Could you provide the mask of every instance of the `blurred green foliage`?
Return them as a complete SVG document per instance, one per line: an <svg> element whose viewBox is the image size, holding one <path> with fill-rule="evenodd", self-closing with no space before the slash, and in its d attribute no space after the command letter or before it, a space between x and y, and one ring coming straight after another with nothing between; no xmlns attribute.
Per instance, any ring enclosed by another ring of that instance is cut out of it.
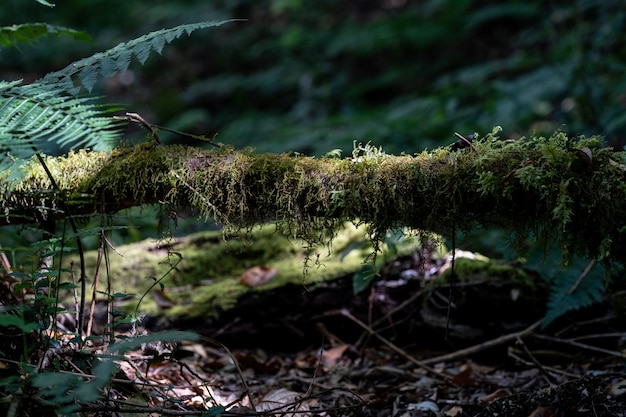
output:
<svg viewBox="0 0 626 417"><path fill-rule="evenodd" d="M488 133L496 124L504 127L503 138L539 133L602 134L609 144L621 149L626 143L626 80L623 76L626 59L625 11L622 0L556 0L552 2L511 0L360 0L349 2L298 0L178 0L135 1L115 4L105 0L66 0L49 9L33 1L6 0L0 10L0 26L36 22L82 30L93 37L93 43L79 42L66 36L42 39L38 44L0 50L1 78L8 81L24 77L28 82L78 59L157 29L203 20L241 18L248 20L230 24L216 30L179 40L158 56L150 58L145 66L132 65L130 71L99 84L97 93L154 123L197 134L217 135L217 140L241 147L251 146L260 151L291 151L319 155L338 148L349 154L354 140L382 147L386 153L411 153L454 142L454 131ZM129 133L141 141L147 132L132 128ZM163 138L170 142L182 140L162 132Z"/></svg>
<svg viewBox="0 0 626 417"><path fill-rule="evenodd" d="M249 19L210 33L185 39L143 68L132 67L133 71L101 86L103 93L155 123L199 134L218 134L218 140L238 146L252 146L261 151L292 151L320 155L338 147L348 153L354 140L382 145L387 153L414 152L453 142L453 131L488 133L494 125L502 125L505 137L562 130L569 134L603 134L611 145L621 148L624 144L626 81L624 74L626 40L623 29L626 13L621 0L530 1L460 0L362 0L350 2L298 0L137 1L112 6L110 2L67 0L53 9L18 0L8 0L0 13L2 25L39 21L85 30L96 40L93 46L59 39L17 51L0 51L4 71L37 75L62 67L77 58L155 29L202 20L233 18Z"/></svg>
<svg viewBox="0 0 626 417"><path fill-rule="evenodd" d="M506 0L358 0L344 3L331 0L214 0L170 0L136 1L117 4L104 0L67 0L50 9L32 1L6 0L0 12L0 26L43 21L36 36L67 35L12 49L0 48L1 80L10 81L23 78L28 82L93 53L161 28L208 20L246 19L207 34L183 39L143 66L133 65L130 70L98 85L95 92L158 125L209 137L240 147L250 146L262 151L323 155L336 148L348 155L355 141L381 146L386 153L411 153L455 142L454 132L486 134L496 125L504 127L503 138L564 131L569 136L602 134L610 146L625 148L626 62L626 11L622 0ZM596 300L603 292L598 267L593 280L572 298L564 296L586 264L581 260L560 281L547 273L547 279L563 285L554 288L547 320ZM33 239L27 231L9 244L11 256L18 257L20 241ZM122 238L139 239L139 223L119 231ZM497 231L481 234L482 244L489 247ZM153 213L143 226L155 237ZM162 132L166 143L182 140ZM146 132L129 132L141 140ZM78 29L79 37L65 28Z"/></svg>

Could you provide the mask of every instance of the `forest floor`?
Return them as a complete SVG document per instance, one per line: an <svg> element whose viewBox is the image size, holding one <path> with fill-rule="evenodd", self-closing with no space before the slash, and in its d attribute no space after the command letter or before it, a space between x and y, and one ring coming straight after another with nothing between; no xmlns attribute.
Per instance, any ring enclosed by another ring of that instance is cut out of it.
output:
<svg viewBox="0 0 626 417"><path fill-rule="evenodd" d="M132 401L148 415L259 416L382 416L405 417L438 416L508 416L512 417L581 416L626 416L626 327L622 311L615 307L625 295L616 291L601 304L562 317L543 330L541 324L544 288L518 296L519 289L506 282L481 278L460 282L451 290L448 284L427 287L417 278L431 271L433 280L447 265L431 263L423 253L396 260L386 275L365 292L354 297L350 277L310 291L302 287L281 289L274 294L247 300L218 323L171 323L163 328L191 329L203 335L199 341L182 343L172 350L162 346L151 346L127 355L108 397L130 403L127 385L132 385L136 391Z"/></svg>

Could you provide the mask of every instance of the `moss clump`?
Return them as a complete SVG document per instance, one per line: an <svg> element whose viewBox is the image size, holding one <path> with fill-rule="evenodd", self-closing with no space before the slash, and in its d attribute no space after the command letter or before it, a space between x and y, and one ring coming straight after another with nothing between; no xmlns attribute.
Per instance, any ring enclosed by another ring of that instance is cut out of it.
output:
<svg viewBox="0 0 626 417"><path fill-rule="evenodd" d="M161 282L175 305L167 313L178 316L211 318L235 305L239 297L249 292L267 291L288 284L301 285L303 289L312 288L324 281L352 274L358 270L372 250L372 245L362 245L358 249L348 250L354 241L366 241L368 237L366 228L356 228L349 223L338 229L333 244L333 250L324 245L310 246L283 233L272 224L252 229L246 236L224 239L223 231L203 232L167 241L148 240L116 248L121 257L111 253L108 271L112 281L114 292L133 295L125 304L124 310L134 310L141 295L150 289L154 282L168 274ZM258 287L246 287L240 281L241 274L249 268L260 265L272 267L278 271L276 278ZM157 304L150 295L143 299L139 312L153 314L158 312ZM86 263L90 277L94 274L97 254L94 250L86 254ZM415 249L413 244L408 240L397 246L399 253L407 253Z"/></svg>
<svg viewBox="0 0 626 417"><path fill-rule="evenodd" d="M388 229L400 226L447 236L454 230L469 230L478 225L489 227L495 225L509 230L514 238L532 235L543 241L557 241L563 249L565 262L573 255L625 262L626 191L624 154L604 147L600 138L569 138L560 132L548 137L534 137L511 141L500 140L495 132L473 142L473 147L453 152L442 148L412 156L391 156L362 146L363 152L346 159L308 157L286 154L256 154L250 150L237 151L227 147L211 151L181 146L155 146L151 144L119 149L109 156L94 155L95 161L81 161L81 169L74 169L76 154L57 159L61 188L71 195L65 197L76 215L102 210L108 212L135 205L165 203L194 209L203 217L216 219L232 230L245 229L270 221L276 221L280 230L311 245L329 242L344 221L369 224L374 239L380 238ZM8 192L4 221L40 217L43 210L48 215L63 216L55 209L59 196L52 192L39 171L34 166L32 172L19 184L19 193Z"/></svg>

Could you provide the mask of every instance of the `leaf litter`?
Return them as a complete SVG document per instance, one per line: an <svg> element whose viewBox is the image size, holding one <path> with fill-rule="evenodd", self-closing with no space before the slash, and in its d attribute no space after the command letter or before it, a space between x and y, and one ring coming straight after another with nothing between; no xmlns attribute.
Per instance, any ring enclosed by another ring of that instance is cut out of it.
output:
<svg viewBox="0 0 626 417"><path fill-rule="evenodd" d="M388 288L383 280L373 285L363 304L356 302L339 309L326 311L314 318L319 343L293 350L293 333L287 332L272 343L273 348L255 346L255 338L248 338L232 350L215 343L182 343L165 362L149 363L129 356L122 364L125 375L142 393L147 393L151 407L166 409L169 402L192 415L253 416L386 416L403 417L439 416L517 417L562 416L625 416L626 376L624 369L626 337L624 326L606 303L560 321L546 331L540 331L534 317L526 310L513 317L507 312L488 311L494 321L501 319L512 330L495 335L489 329L493 324L483 322L483 329L469 317L441 320L446 298L438 299L437 292L446 293L448 286L427 291L405 288L398 280L424 273L425 268L409 273L396 263L396 272L386 278L392 283ZM487 294L479 303L489 310L489 300L499 297L494 292L513 293L500 282L495 286L478 277L474 282L458 283L481 288L470 295ZM432 280L448 266L430 264L426 270ZM352 333L340 332L346 325L354 328ZM458 296L457 307L467 301ZM332 326L339 321L344 321L344 327ZM385 326L375 324L382 316ZM431 309L430 315L419 313ZM146 358L139 352L136 358ZM422 298L414 297L420 291ZM446 325L449 338L446 342Z"/></svg>

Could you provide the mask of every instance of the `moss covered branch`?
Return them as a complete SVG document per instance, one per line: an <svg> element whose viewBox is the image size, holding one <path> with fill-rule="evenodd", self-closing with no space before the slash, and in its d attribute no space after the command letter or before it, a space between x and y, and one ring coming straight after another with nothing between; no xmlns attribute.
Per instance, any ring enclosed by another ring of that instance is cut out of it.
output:
<svg viewBox="0 0 626 417"><path fill-rule="evenodd" d="M206 218L214 218L226 224L246 227L272 220L287 228L293 235L315 240L345 220L368 223L375 234L397 226L445 234L454 226L458 229L469 229L478 225L504 227L517 237L532 233L540 239L557 240L566 253L620 261L625 261L626 192L624 154L605 148L598 137L573 139L558 133L548 138L537 137L515 141L505 141L491 135L475 142L472 148L451 152L447 149L437 149L412 156L390 156L368 146L350 158L318 158L284 154L262 154L225 148L210 151L192 147L143 145L119 149L109 155L82 151L58 158L49 158L48 163L63 192L62 197L52 189L42 170L33 163L24 178L16 183L6 180L2 182L2 224L32 222L45 217L62 217L58 198L64 198L72 214L109 213L135 205L162 203L191 208Z"/></svg>

